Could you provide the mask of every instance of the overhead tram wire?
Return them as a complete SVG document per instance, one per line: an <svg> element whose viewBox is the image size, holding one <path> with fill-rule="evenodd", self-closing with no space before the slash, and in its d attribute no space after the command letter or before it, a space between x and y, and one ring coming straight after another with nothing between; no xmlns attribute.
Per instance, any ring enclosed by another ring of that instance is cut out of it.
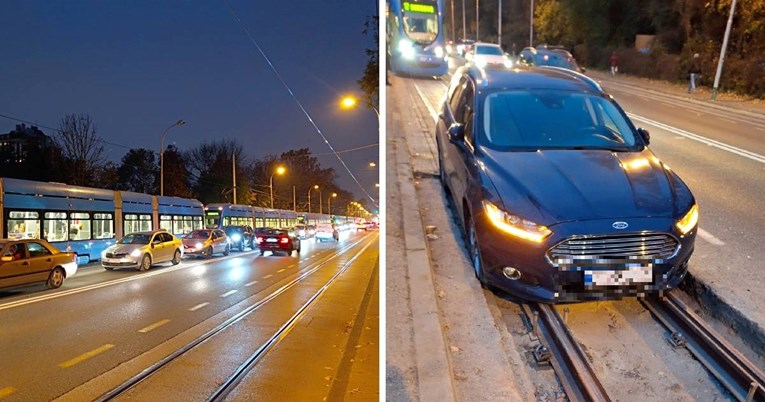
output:
<svg viewBox="0 0 765 402"><path fill-rule="evenodd" d="M233 16L251 41L266 61L279 80L307 118L316 131L352 178L363 192L372 202L375 206L379 206L377 202L366 190L357 179L340 155L334 148L299 100L284 80L281 75L271 61L243 23L236 11L228 0L223 0L229 8Z"/></svg>

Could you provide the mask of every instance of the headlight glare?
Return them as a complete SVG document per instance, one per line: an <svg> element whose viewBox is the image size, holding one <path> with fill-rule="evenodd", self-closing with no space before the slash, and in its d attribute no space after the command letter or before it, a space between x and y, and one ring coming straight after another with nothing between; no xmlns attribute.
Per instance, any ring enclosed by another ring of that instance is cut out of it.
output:
<svg viewBox="0 0 765 402"><path fill-rule="evenodd" d="M399 43L398 49L404 59L408 59L410 60L414 59L415 53L414 46L412 42L406 39L402 39Z"/></svg>
<svg viewBox="0 0 765 402"><path fill-rule="evenodd" d="M133 257L140 257L142 253L141 249L135 249L129 254Z"/></svg>
<svg viewBox="0 0 765 402"><path fill-rule="evenodd" d="M195 244L195 249L199 249L203 248L204 244L200 242L199 242Z"/></svg>
<svg viewBox="0 0 765 402"><path fill-rule="evenodd" d="M435 46L434 52L437 57L440 58L444 57L444 50L441 46L437 46L436 48Z"/></svg>
<svg viewBox="0 0 765 402"><path fill-rule="evenodd" d="M695 228L698 222L698 207L695 203L688 212L680 219L675 224L677 228L681 234L685 235Z"/></svg>
<svg viewBox="0 0 765 402"><path fill-rule="evenodd" d="M512 214L503 211L490 202L483 200L484 209L490 221L498 228L511 235L537 243L541 243L546 238L553 233L546 227Z"/></svg>

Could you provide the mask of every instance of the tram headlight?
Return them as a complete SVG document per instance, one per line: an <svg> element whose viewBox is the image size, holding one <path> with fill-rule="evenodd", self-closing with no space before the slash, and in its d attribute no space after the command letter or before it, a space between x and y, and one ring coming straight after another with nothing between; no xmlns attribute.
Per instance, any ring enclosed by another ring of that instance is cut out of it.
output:
<svg viewBox="0 0 765 402"><path fill-rule="evenodd" d="M434 52L437 57L440 58L444 57L444 50L441 46L437 46L436 48L435 46Z"/></svg>
<svg viewBox="0 0 765 402"><path fill-rule="evenodd" d="M398 49L404 59L413 60L415 55L415 50L414 46L412 42L406 39L402 39L399 43Z"/></svg>

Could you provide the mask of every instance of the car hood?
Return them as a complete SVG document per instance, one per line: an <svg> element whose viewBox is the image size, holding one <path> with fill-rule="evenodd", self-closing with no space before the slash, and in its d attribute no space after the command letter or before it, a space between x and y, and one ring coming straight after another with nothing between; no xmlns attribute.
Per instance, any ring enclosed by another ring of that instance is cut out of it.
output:
<svg viewBox="0 0 765 402"><path fill-rule="evenodd" d="M205 244L210 240L208 239L182 239L182 242L184 246L194 246L198 243Z"/></svg>
<svg viewBox="0 0 765 402"><path fill-rule="evenodd" d="M545 225L578 220L611 218L652 217L660 218L677 217L688 210L694 201L690 191L677 175L664 165L646 148L641 152L613 152L605 150L544 150L533 152L500 152L484 149L484 166L506 210Z"/></svg>
<svg viewBox="0 0 765 402"><path fill-rule="evenodd" d="M473 60L474 62L479 60L484 61L488 64L503 64L507 61L509 61L510 60L504 57L505 56L497 55L486 55L480 54L482 55L475 55L473 56Z"/></svg>
<svg viewBox="0 0 765 402"><path fill-rule="evenodd" d="M107 248L106 251L107 252L115 254L129 254L133 251L149 245L135 244L116 244Z"/></svg>

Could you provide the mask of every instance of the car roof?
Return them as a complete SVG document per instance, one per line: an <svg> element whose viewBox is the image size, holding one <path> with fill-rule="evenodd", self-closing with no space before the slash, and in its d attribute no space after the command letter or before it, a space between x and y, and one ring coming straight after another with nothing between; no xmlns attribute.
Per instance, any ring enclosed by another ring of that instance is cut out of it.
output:
<svg viewBox="0 0 765 402"><path fill-rule="evenodd" d="M551 66L538 67L516 66L511 69L501 66L487 66L482 68L474 65L467 65L462 67L456 72L455 76L467 75L477 84L478 90L489 88L516 89L526 88L531 89L555 89L605 93L597 82L583 74L572 70Z"/></svg>

